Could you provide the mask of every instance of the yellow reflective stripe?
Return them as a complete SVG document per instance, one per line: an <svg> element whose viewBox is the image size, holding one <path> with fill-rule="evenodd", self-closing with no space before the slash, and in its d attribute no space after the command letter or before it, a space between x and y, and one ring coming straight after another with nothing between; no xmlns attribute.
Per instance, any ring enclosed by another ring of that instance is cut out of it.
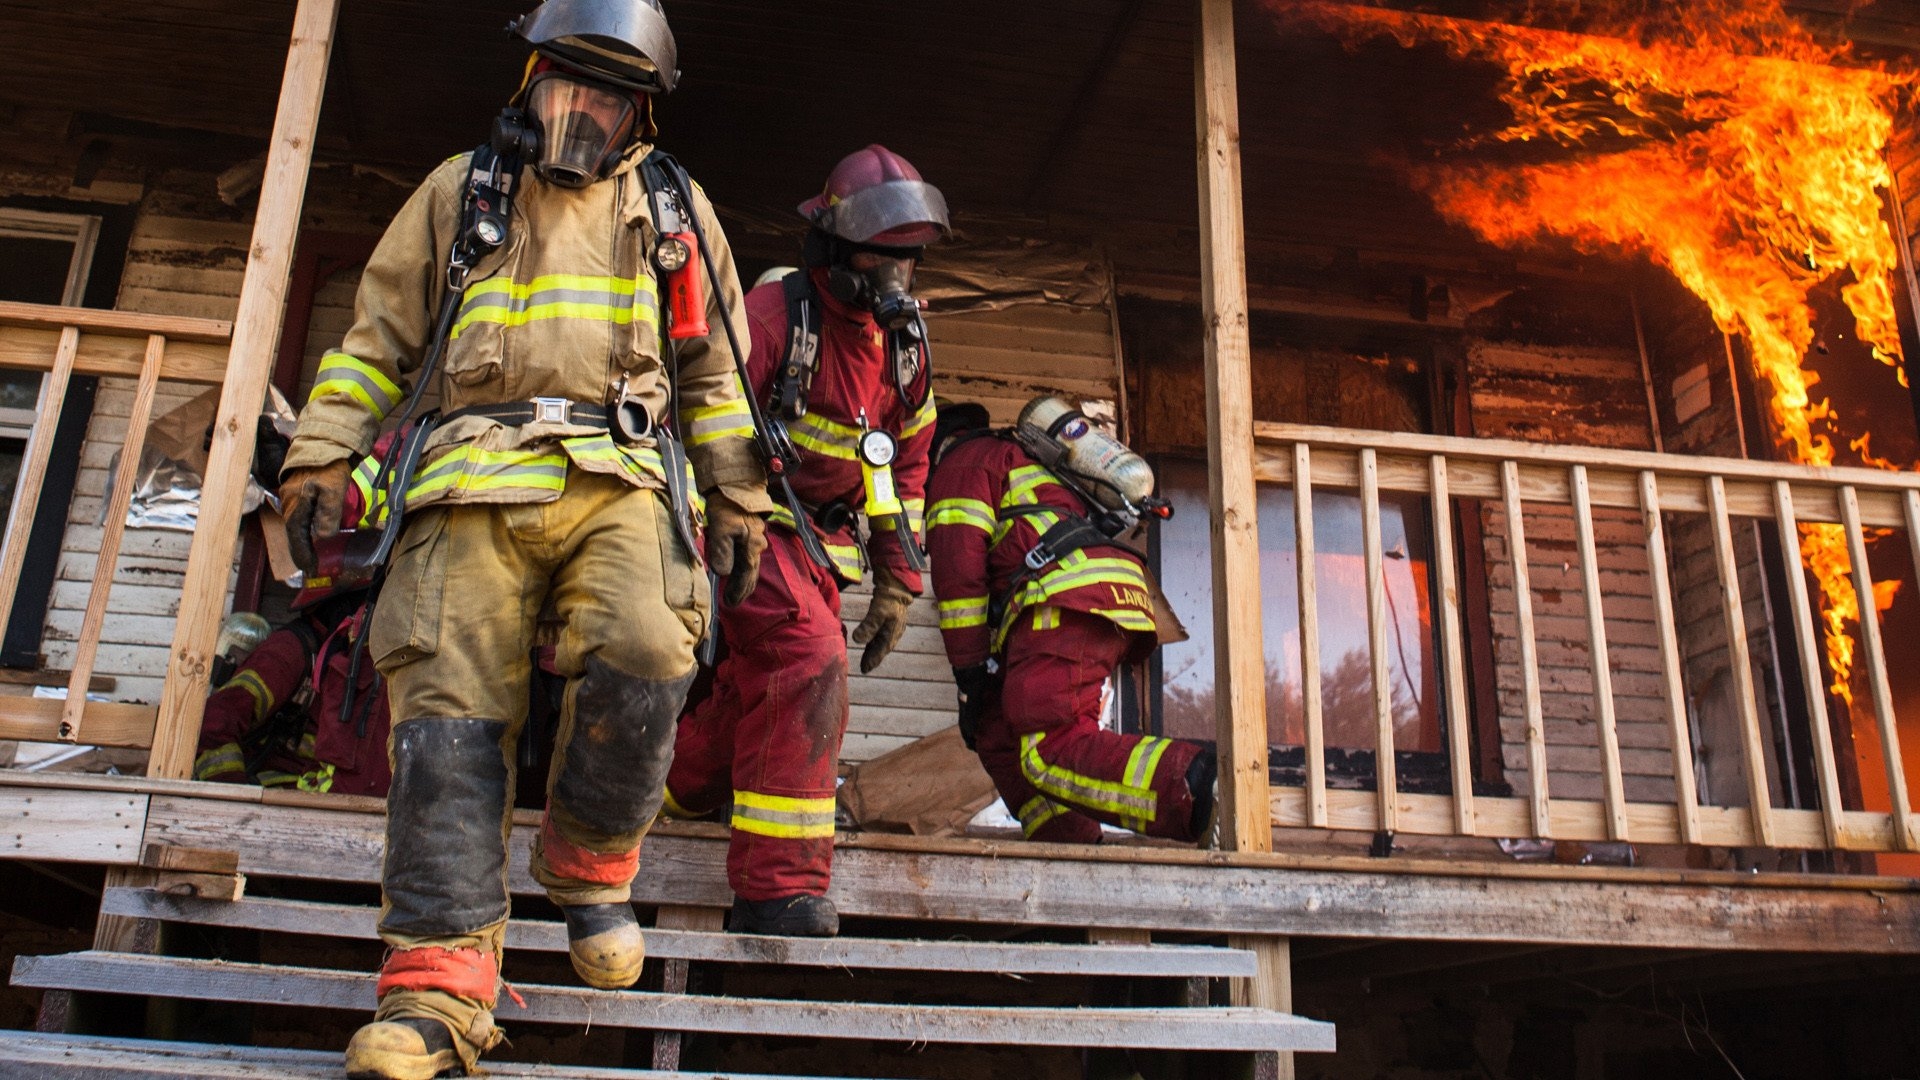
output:
<svg viewBox="0 0 1920 1080"><path fill-rule="evenodd" d="M511 327L551 318L597 319L623 325L637 320L644 323L657 322L657 289L650 275L632 279L561 274L543 276L523 284L496 277L470 286L464 294L462 310L450 337L456 339L473 324L488 323Z"/></svg>
<svg viewBox="0 0 1920 1080"><path fill-rule="evenodd" d="M683 418L686 445L690 447L701 446L729 437L750 438L754 435L751 409L743 398L686 411Z"/></svg>
<svg viewBox="0 0 1920 1080"><path fill-rule="evenodd" d="M831 838L834 834L835 799L830 797L810 799L780 796L735 790L732 825L735 830L779 838L802 839Z"/></svg>
<svg viewBox="0 0 1920 1080"><path fill-rule="evenodd" d="M863 579L865 566L861 550L859 546L828 544L823 544L839 575L857 583Z"/></svg>
<svg viewBox="0 0 1920 1080"><path fill-rule="evenodd" d="M901 432L901 440L909 439L934 425L937 420L937 409L930 395L920 409L908 422Z"/></svg>
<svg viewBox="0 0 1920 1080"><path fill-rule="evenodd" d="M267 770L259 773L255 779L259 786L266 787L291 787L298 784L300 777L287 772L276 770Z"/></svg>
<svg viewBox="0 0 1920 1080"><path fill-rule="evenodd" d="M272 713L275 705L274 695L257 673L250 669L243 669L222 686L219 692L237 688L246 691L254 702L254 717L256 721L264 719Z"/></svg>
<svg viewBox="0 0 1920 1080"><path fill-rule="evenodd" d="M910 530L917 536L923 532L925 525L925 504L924 499L909 498L901 500L908 522Z"/></svg>
<svg viewBox="0 0 1920 1080"><path fill-rule="evenodd" d="M1020 762L1023 775L1038 790L1056 799L1142 823L1151 822L1156 815L1156 798L1151 790L1082 775L1044 761L1038 749L1046 737L1044 732L1022 736Z"/></svg>
<svg viewBox="0 0 1920 1080"><path fill-rule="evenodd" d="M325 764L297 778L294 783L301 792L325 793L330 791L335 775L335 765Z"/></svg>
<svg viewBox="0 0 1920 1080"><path fill-rule="evenodd" d="M1062 486L1051 471L1041 466L1020 466L1009 474L1009 488L999 504L1003 508L1019 505L1038 505L1037 491L1046 486Z"/></svg>
<svg viewBox="0 0 1920 1080"><path fill-rule="evenodd" d="M665 480L665 468L658 450L651 447L629 447L616 444L608 434L591 435L563 439L561 445L563 452L576 463L599 462L619 465L637 477L649 477L656 480Z"/></svg>
<svg viewBox="0 0 1920 1080"><path fill-rule="evenodd" d="M1022 522L1029 524L1039 536L1063 519L1064 511L1047 509L1016 514L1011 514L999 520L992 530L991 542L996 545L1005 539Z"/></svg>
<svg viewBox="0 0 1920 1080"><path fill-rule="evenodd" d="M1023 835L1030 839L1043 825L1057 817L1071 812L1071 808L1048 799L1041 795L1036 795L1022 806L1017 814L1022 826Z"/></svg>
<svg viewBox="0 0 1920 1080"><path fill-rule="evenodd" d="M357 522L345 523L344 527L363 527L374 524L384 518L386 495L385 489L375 490L374 483L380 470L380 461L377 457L369 456L362 459L350 474L350 480L361 495L363 511Z"/></svg>
<svg viewBox="0 0 1920 1080"><path fill-rule="evenodd" d="M1172 744L1170 740L1153 737L1145 737L1137 744L1129 756L1128 762L1123 774L1127 785L1136 789L1152 792L1153 779L1160 761ZM1127 819L1127 827L1142 830L1152 818Z"/></svg>
<svg viewBox="0 0 1920 1080"><path fill-rule="evenodd" d="M860 434L858 429L838 424L810 413L789 424L789 436L797 446L838 460L858 461L857 447Z"/></svg>
<svg viewBox="0 0 1920 1080"><path fill-rule="evenodd" d="M1061 624L1060 608L1052 606L1040 606L1033 610L1032 627L1035 631L1057 629Z"/></svg>
<svg viewBox="0 0 1920 1080"><path fill-rule="evenodd" d="M695 820L699 815L687 809L674 798L670 790L663 788L663 809L669 817L680 820L687 821Z"/></svg>
<svg viewBox="0 0 1920 1080"><path fill-rule="evenodd" d="M484 451L471 446L462 446L439 458L415 476L407 491L409 500L443 492L495 491L516 488L559 491L564 489L568 458L558 453L534 453L526 451Z"/></svg>
<svg viewBox="0 0 1920 1080"><path fill-rule="evenodd" d="M938 601L939 625L941 630L960 629L986 625L988 621L989 597L953 599Z"/></svg>
<svg viewBox="0 0 1920 1080"><path fill-rule="evenodd" d="M377 368L348 354L336 351L325 354L317 371L316 382L308 401L336 394L348 394L379 419L384 419L404 396L401 388Z"/></svg>
<svg viewBox="0 0 1920 1080"><path fill-rule="evenodd" d="M1110 620L1123 629L1151 632L1158 628L1152 617L1139 609L1131 608L1091 609L1090 613Z"/></svg>
<svg viewBox="0 0 1920 1080"><path fill-rule="evenodd" d="M1020 598L1022 604L1035 603L1087 585L1105 584L1121 586L1146 591L1147 585L1143 571L1133 559L1121 557L1090 557L1084 550L1070 554L1053 569L1022 588Z"/></svg>
<svg viewBox="0 0 1920 1080"><path fill-rule="evenodd" d="M937 527L948 525L965 525L974 527L990 533L995 529L997 518L992 508L982 501L973 499L954 498L940 500L934 504L932 515L932 526Z"/></svg>
<svg viewBox="0 0 1920 1080"><path fill-rule="evenodd" d="M204 752L195 759L194 770L194 779L204 781L228 774L245 774L244 758L238 744L230 742Z"/></svg>

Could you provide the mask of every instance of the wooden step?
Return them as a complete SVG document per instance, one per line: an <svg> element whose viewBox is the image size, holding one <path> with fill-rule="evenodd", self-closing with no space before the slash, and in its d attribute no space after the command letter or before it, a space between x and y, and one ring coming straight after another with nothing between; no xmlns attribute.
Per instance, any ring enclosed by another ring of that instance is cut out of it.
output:
<svg viewBox="0 0 1920 1080"><path fill-rule="evenodd" d="M0 1031L0 1080L296 1080L340 1080L341 1052L274 1049ZM831 1080L827 1078L780 1077L727 1073L584 1068L575 1066L487 1062L488 1074L506 1080Z"/></svg>
<svg viewBox="0 0 1920 1080"><path fill-rule="evenodd" d="M864 970L914 970L1034 975L1150 977L1253 977L1257 960L1251 951L1208 946L970 942L864 938L804 939L650 928L646 932L648 956L657 959L831 967ZM108 889L101 910L108 914L196 924L369 940L376 938L377 910L366 906L250 898L232 902L210 901L144 889ZM508 926L507 948L562 953L568 948L564 923L515 919Z"/></svg>
<svg viewBox="0 0 1920 1080"><path fill-rule="evenodd" d="M515 987L526 1002L524 1009L504 999L495 1014L509 1027L516 1021L748 1035L862 1039L898 1042L1231 1051L1333 1051L1334 1025L1255 1008L1039 1008L825 1002L736 998L530 985ZM91 951L64 955L16 958L13 985L36 988L340 1009L370 1014L375 1005L375 976L361 973Z"/></svg>

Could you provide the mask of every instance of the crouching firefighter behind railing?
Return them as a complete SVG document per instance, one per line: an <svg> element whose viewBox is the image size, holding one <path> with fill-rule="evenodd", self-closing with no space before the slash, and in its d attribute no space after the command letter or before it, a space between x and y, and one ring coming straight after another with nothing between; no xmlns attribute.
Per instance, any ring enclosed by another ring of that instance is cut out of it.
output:
<svg viewBox="0 0 1920 1080"><path fill-rule="evenodd" d="M677 81L675 43L656 0L552 0L511 26L535 51L491 143L437 168L396 217L364 270L353 329L323 363L286 463L282 489L294 551L311 563L313 540L334 533L355 457L368 453L389 413L411 426L400 453L380 462L373 487L385 513L381 591L367 635L367 656L388 683L393 725L381 936L388 946L375 1021L356 1032L346 1052L350 1077L423 1080L449 1068L469 1071L502 1037L491 1016L500 986L515 745L525 721L536 617L549 604L564 624L554 662L566 685L531 873L565 915L574 970L592 987L623 988L638 979L645 947L629 899L641 841L659 809L676 723L711 616L709 581L695 548L695 503L705 502L705 562L740 595L756 582L767 499L767 451L755 449L754 405L740 394L745 315L730 248L703 193L651 147L654 99ZM415 415L431 380L444 413ZM681 301L680 324L671 322L662 293Z"/></svg>
<svg viewBox="0 0 1920 1080"><path fill-rule="evenodd" d="M1103 823L1184 842L1205 839L1213 811L1217 760L1214 749L1198 743L1102 730L1103 690L1117 665L1143 660L1160 642L1185 638L1139 553L1122 539L1144 517L1171 517L1170 505L1153 497L1154 475L1147 463L1058 397L1030 401L1011 431L990 431L986 411L978 405L949 405L938 414L929 541L943 637L959 689L960 729L1029 839L1097 844Z"/></svg>

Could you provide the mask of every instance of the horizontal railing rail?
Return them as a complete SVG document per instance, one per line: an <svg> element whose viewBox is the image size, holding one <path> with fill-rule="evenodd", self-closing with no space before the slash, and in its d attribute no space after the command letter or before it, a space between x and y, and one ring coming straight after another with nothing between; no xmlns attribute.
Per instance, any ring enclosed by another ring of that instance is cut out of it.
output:
<svg viewBox="0 0 1920 1080"><path fill-rule="evenodd" d="M224 381L232 324L215 320L6 302L0 304L0 367L45 374L35 412L38 418L25 449L0 557L0 611L12 611L22 578L28 543L53 452L56 424L74 375L136 378L137 383L118 469L107 499L99 552L89 589L64 701L0 695L0 738L147 748L152 743L157 709L149 705L91 702L85 700L98 653L141 454L161 378L210 385Z"/></svg>
<svg viewBox="0 0 1920 1080"><path fill-rule="evenodd" d="M1271 818L1277 826L1488 837L1874 851L1920 850L1904 769L1866 545L1868 528L1904 530L1920 570L1920 476L1900 473L1280 424L1255 424L1255 477L1294 489L1305 758L1305 786L1274 789ZM1801 525L1820 522L1843 529L1856 593L1862 599L1857 658L1868 685L1892 807L1886 813L1844 806L1826 693L1827 677L1804 574L1785 574L1807 713L1819 809L1774 807L1767 769L1769 746L1747 656L1747 619L1731 524L1734 517L1773 522L1783 552L1799 553ZM1439 687L1444 708L1451 795L1398 791L1387 658L1380 504L1382 492L1424 497L1431 514ZM1457 498L1485 499L1501 508L1515 610L1499 630L1517 645L1527 782L1523 797L1475 795L1459 570L1453 532ZM1360 501L1377 773L1373 791L1329 790L1321 687L1313 515L1315 491L1357 492ZM1593 748L1599 753L1602 799L1566 799L1552 793L1527 541L1529 503L1568 508L1573 519L1592 687ZM1595 507L1635 510L1642 521L1673 775L1674 802L1629 801L1623 768L1594 521ZM1698 791L1664 514L1706 515L1738 715L1746 807L1704 805Z"/></svg>

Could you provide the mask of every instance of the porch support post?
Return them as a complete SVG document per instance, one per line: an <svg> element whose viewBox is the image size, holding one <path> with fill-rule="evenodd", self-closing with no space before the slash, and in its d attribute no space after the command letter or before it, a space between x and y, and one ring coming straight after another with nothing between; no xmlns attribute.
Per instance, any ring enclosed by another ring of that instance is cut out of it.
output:
<svg viewBox="0 0 1920 1080"><path fill-rule="evenodd" d="M1196 95L1198 129L1202 303L1206 332L1205 349L1214 617L1216 727L1220 756L1220 821L1223 847L1241 851L1271 851L1264 660L1256 502L1250 354L1232 0L1199 0Z"/></svg>
<svg viewBox="0 0 1920 1080"><path fill-rule="evenodd" d="M256 421L272 372L340 0L299 0L235 323L225 381L214 426L197 525L189 557L168 672L158 712L149 775L170 778L190 777L207 689L206 683L231 576L244 491L253 458Z"/></svg>
<svg viewBox="0 0 1920 1080"><path fill-rule="evenodd" d="M1220 842L1231 851L1271 851L1266 695L1255 478L1251 370L1235 46L1232 0L1197 0L1196 105L1203 321L1206 326L1206 375L1214 624L1216 729L1220 760ZM1286 937L1237 938L1234 944L1254 950L1260 961L1255 978L1235 981L1235 1003L1291 1011L1290 947ZM1280 1080L1294 1076L1292 1054L1258 1055L1255 1076Z"/></svg>

